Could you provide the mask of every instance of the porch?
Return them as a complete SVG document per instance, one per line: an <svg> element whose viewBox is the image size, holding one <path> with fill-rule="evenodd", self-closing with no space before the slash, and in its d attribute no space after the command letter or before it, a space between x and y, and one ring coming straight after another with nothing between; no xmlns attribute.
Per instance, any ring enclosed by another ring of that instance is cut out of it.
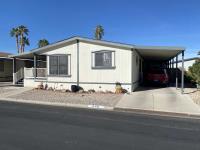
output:
<svg viewBox="0 0 200 150"><path fill-rule="evenodd" d="M18 85L19 84L23 86L24 79L42 80L46 80L47 78L46 58L46 56L44 55L38 55L31 53L25 53L23 54L15 55L13 59L13 83L14 85ZM24 62L23 65L17 67L17 61L20 60Z"/></svg>

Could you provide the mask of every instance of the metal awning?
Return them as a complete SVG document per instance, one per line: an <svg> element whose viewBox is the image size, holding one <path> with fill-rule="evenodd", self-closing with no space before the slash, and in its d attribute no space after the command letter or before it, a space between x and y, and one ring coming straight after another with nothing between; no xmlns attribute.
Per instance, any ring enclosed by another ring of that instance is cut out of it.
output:
<svg viewBox="0 0 200 150"><path fill-rule="evenodd" d="M13 55L9 55L10 58L14 58L25 59L33 59L34 57L34 53L30 51L31 52L26 52L19 54Z"/></svg>
<svg viewBox="0 0 200 150"><path fill-rule="evenodd" d="M167 61L175 57L181 53L181 52L185 50L185 48L181 47L168 47L152 46L135 46L136 51L140 54L143 59L148 60L163 61Z"/></svg>

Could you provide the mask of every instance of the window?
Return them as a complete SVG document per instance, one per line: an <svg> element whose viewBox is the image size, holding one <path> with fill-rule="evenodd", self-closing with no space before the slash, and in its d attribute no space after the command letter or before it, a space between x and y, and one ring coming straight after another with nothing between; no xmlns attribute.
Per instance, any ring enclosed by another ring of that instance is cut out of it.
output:
<svg viewBox="0 0 200 150"><path fill-rule="evenodd" d="M65 75L69 75L69 67L70 69L69 62L69 56L71 55L60 55L56 56L49 56L49 74L52 75L60 76Z"/></svg>
<svg viewBox="0 0 200 150"><path fill-rule="evenodd" d="M93 58L92 62L93 60L92 65L93 63L92 67L95 68L109 68L107 69L112 68L115 66L114 57L115 57L114 55L114 51L107 51L103 50L105 51L101 51L93 52L92 55L92 60Z"/></svg>
<svg viewBox="0 0 200 150"><path fill-rule="evenodd" d="M4 61L2 60L0 60L0 72L4 72Z"/></svg>

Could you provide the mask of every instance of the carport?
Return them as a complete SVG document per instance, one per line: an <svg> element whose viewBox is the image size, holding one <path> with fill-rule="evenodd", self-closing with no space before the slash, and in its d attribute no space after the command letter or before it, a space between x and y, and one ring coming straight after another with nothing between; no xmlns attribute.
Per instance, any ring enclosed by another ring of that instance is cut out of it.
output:
<svg viewBox="0 0 200 150"><path fill-rule="evenodd" d="M183 94L184 90L184 54L185 48L181 47L176 47L154 46L135 46L135 50L139 53L142 58L143 59L140 67L142 68L141 71L141 76L143 76L145 64L153 64L153 63L161 66L171 71L171 70L175 70L175 85L177 89L178 87L178 80L182 81L181 82L181 91ZM178 59L180 60L182 59L181 78L182 79L178 79Z"/></svg>

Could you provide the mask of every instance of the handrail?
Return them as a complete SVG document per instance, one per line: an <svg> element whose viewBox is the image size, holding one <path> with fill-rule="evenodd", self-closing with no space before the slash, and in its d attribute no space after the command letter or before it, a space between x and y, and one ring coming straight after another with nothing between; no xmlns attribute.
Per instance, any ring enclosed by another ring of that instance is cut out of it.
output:
<svg viewBox="0 0 200 150"><path fill-rule="evenodd" d="M13 73L13 83L15 84L19 81L24 78L24 68L20 68L16 73Z"/></svg>
<svg viewBox="0 0 200 150"><path fill-rule="evenodd" d="M48 76L47 75L47 69L45 68L36 68L36 71L35 68L24 68L24 77L27 78L36 78L34 77L38 78L36 77L40 78Z"/></svg>

